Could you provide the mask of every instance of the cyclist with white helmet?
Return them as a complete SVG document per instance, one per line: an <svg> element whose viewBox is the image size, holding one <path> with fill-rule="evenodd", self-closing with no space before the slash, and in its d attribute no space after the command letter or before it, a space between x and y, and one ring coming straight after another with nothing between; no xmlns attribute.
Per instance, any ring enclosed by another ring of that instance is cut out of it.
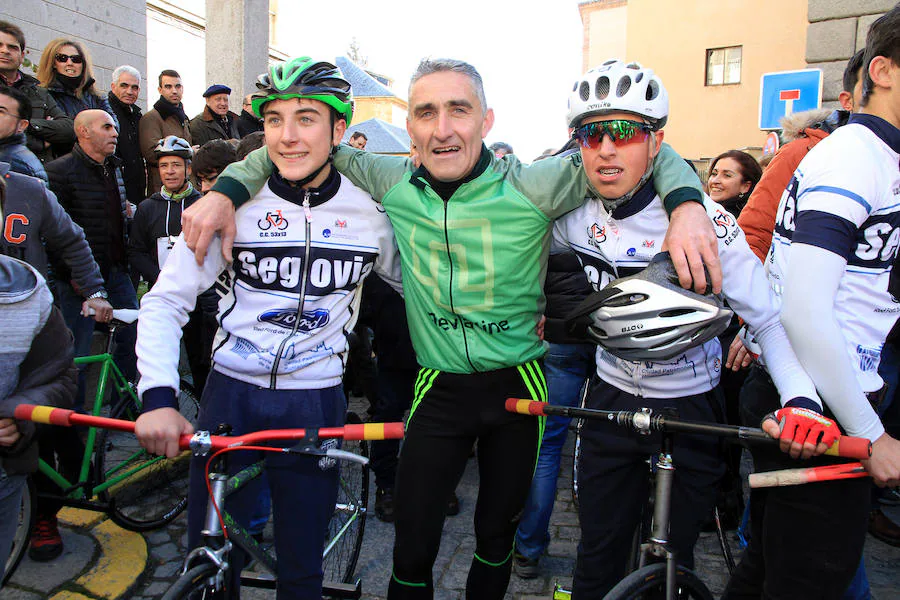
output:
<svg viewBox="0 0 900 600"><path fill-rule="evenodd" d="M182 327L199 293L214 285L218 296L218 329L213 348L213 366L203 394L198 428L210 429L227 422L235 435L265 429L326 427L344 425L346 403L341 384L348 348L348 335L356 321L363 279L373 270L399 289L399 263L392 227L380 206L332 167L331 156L351 120L353 107L350 85L336 66L304 57L277 64L260 77L252 102L254 112L263 119L267 150L276 168L260 191L236 212L237 236L229 265L217 250L200 267L180 237L174 244L152 290L143 299L139 321L137 352L144 412L136 423L136 435L148 451L176 456L178 435L194 430L175 408L178 385L178 345ZM278 599L321 599L323 544L337 495L338 467L329 461L312 461L300 455L264 453L274 512L278 561ZM187 543L197 545L206 507L204 459L192 462ZM228 498L228 511L246 528L263 483L257 480ZM232 473L264 457L246 451L228 459ZM236 598L243 557L232 553L232 588Z"/></svg>
<svg viewBox="0 0 900 600"><path fill-rule="evenodd" d="M668 254L658 252L669 221L652 181L653 167L668 116L668 95L655 72L638 64L610 60L584 74L569 97L568 123L580 148L583 165L597 197L555 222L553 243L575 250L594 289L603 290L585 300L578 312L587 316L587 335L599 344L596 358L597 374L588 398L588 407L609 410L633 410L644 406L658 412L673 407L683 419L715 421L722 398L716 389L721 372L721 348L716 337L731 315L717 296L703 296L679 288ZM573 585L575 598L602 598L625 573L631 538L648 493L645 460L660 447L657 436L635 436L608 423L586 422L579 484L581 537ZM798 363L788 343L761 264L756 260L733 216L706 197L704 204L716 231L723 268L723 292L731 307L746 320L763 347L763 355L784 399L806 407L820 404L813 384ZM725 473L717 439L683 435L675 439L673 455L678 466L673 488L670 542L683 565L693 566L692 547L715 501L718 480Z"/></svg>

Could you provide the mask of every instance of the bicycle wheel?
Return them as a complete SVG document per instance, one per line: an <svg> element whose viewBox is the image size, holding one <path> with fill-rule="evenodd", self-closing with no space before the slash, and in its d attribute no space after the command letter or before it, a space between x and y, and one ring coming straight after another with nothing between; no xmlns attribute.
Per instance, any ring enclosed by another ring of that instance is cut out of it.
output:
<svg viewBox="0 0 900 600"><path fill-rule="evenodd" d="M666 588L666 563L655 563L633 572L620 581L604 598L604 600L615 600L664 599ZM704 583L691 571L679 565L676 569L676 597L680 599L713 600L713 596Z"/></svg>
<svg viewBox="0 0 900 600"><path fill-rule="evenodd" d="M4 585L14 571L25 554L29 544L30 534L34 524L36 496L32 480L29 476L23 489L21 504L16 529L12 541L11 549L6 561L4 572L0 585Z"/></svg>
<svg viewBox="0 0 900 600"><path fill-rule="evenodd" d="M324 582L351 583L361 549L366 518L369 487L369 467L343 460L340 466L339 489L335 510L328 528L325 550L323 555ZM368 441L344 441L342 449L369 457ZM347 424L357 424L363 421L353 412L347 414Z"/></svg>
<svg viewBox="0 0 900 600"><path fill-rule="evenodd" d="M108 502L110 518L117 524L129 530L140 531L161 527L171 521L186 508L189 479L190 453L184 452L172 459L152 456L143 450L133 434L106 430L100 433L95 456L96 470L102 481L123 478L101 494L101 499ZM180 412L195 425L199 409L199 404L193 394L193 388L186 382L181 382L182 389L178 397ZM130 398L125 401L126 407L134 401ZM111 412L122 412L114 408Z"/></svg>
<svg viewBox="0 0 900 600"><path fill-rule="evenodd" d="M217 568L213 563L206 562L192 568L178 578L169 590L163 595L162 600L202 600L214 597L216 593L212 579L219 573Z"/></svg>

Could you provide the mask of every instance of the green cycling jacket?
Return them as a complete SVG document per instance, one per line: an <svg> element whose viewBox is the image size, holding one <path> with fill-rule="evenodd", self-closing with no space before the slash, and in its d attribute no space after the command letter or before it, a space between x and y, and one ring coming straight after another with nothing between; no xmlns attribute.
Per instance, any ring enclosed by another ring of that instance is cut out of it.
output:
<svg viewBox="0 0 900 600"><path fill-rule="evenodd" d="M545 349L536 329L545 305L543 291L552 221L582 204L589 190L579 153L562 158L551 157L527 166L510 155L498 160L485 147L475 168L446 202L429 184L425 168L414 169L412 162L404 157L377 155L341 145L334 157L335 168L381 203L392 222L402 261L403 285L410 335L421 366L456 373L482 372L513 366L543 357ZM703 198L699 180L679 155L665 143L654 164L654 184L670 212L681 202ZM273 167L265 147L250 154L245 161L233 163L220 175L213 189L228 195L238 207L258 192L270 176ZM334 229L339 224L316 224Z"/></svg>

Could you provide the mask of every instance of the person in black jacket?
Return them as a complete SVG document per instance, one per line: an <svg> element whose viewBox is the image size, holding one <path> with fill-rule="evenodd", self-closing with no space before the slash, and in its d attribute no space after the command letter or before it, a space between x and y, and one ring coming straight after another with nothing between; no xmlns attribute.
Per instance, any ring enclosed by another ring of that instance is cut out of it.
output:
<svg viewBox="0 0 900 600"><path fill-rule="evenodd" d="M25 132L29 124L28 120L31 113L31 103L27 96L19 90L0 84L0 160L9 164L12 171L40 179L48 186L48 179L43 165L36 155L28 149L26 139Z"/></svg>
<svg viewBox="0 0 900 600"><path fill-rule="evenodd" d="M29 98L32 108L27 134L28 148L43 162L53 159L51 144L72 144L75 140L73 121L56 102L47 90L38 86L38 80L20 70L26 46L24 34L20 28L6 21L0 21L0 83L21 90Z"/></svg>
<svg viewBox="0 0 900 600"><path fill-rule="evenodd" d="M128 246L128 257L132 266L150 286L154 285L165 262L181 231L181 212L202 196L190 183L192 148L186 140L173 136L168 136L158 144L155 153L163 186L160 191L152 195L139 205L131 227ZM189 315L189 320L183 329L183 338L196 392L201 396L211 365L212 342L216 329L215 315L217 299L215 293L210 290L200 296L197 306Z"/></svg>
<svg viewBox="0 0 900 600"><path fill-rule="evenodd" d="M115 155L121 159L127 201L137 205L145 198L146 182L146 167L141 150L139 136L139 124L142 114L140 107L136 103L140 93L141 73L133 67L124 65L115 69L112 74L111 90L108 94L108 101L119 122L119 136Z"/></svg>
<svg viewBox="0 0 900 600"><path fill-rule="evenodd" d="M77 114L84 110L93 109L102 109L112 116L116 128L118 128L117 117L110 107L106 97L98 93L94 85L95 81L92 72L92 62L86 47L75 39L57 38L48 43L42 53L37 73L41 87L46 88L57 104L68 116L74 119ZM53 147L54 155L59 156L71 151L73 143L58 144L54 142Z"/></svg>
<svg viewBox="0 0 900 600"><path fill-rule="evenodd" d="M241 113L237 120L237 128L239 137L242 139L248 135L257 131L262 132L263 128L262 120L257 117L252 111L251 95L248 94L243 100Z"/></svg>
<svg viewBox="0 0 900 600"><path fill-rule="evenodd" d="M138 308L135 290L128 273L126 249L126 223L133 214L133 206L126 201L119 160L114 156L118 135L111 117L104 110L86 110L76 116L76 132L78 141L71 153L46 164L51 189L74 222L81 226L105 282L105 291L97 294L106 295L114 308ZM89 354L94 322L82 313L82 295L69 283L70 275L66 265L53 263L58 277L56 293L66 322L74 334L76 357ZM133 326L118 328L115 359L126 378L133 380L136 376L136 360L134 354L135 327ZM79 399L83 399L83 390L80 384ZM107 319L112 318L110 310Z"/></svg>

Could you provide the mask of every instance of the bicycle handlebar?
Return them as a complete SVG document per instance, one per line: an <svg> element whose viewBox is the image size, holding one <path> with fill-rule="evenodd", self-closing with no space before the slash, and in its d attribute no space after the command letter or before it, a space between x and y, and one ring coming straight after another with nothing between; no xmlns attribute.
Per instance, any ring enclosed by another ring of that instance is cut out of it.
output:
<svg viewBox="0 0 900 600"><path fill-rule="evenodd" d="M237 436L215 436L203 431L182 435L179 441L179 447L183 450L197 450L199 446L208 451L279 441L301 440L307 438L310 432L319 438L341 438L347 440L378 440L403 438L404 426L402 422L383 423L349 424L342 427L335 427L312 429L288 429L259 431ZM14 418L21 420L28 420L40 423L63 426L81 425L134 433L135 423L131 421L80 414L72 410L25 404L21 404L14 410Z"/></svg>
<svg viewBox="0 0 900 600"><path fill-rule="evenodd" d="M749 484L751 488L773 487L799 485L819 481L831 481L840 479L861 478L869 476L862 464L858 462L807 468L797 468L766 472L753 473L749 475Z"/></svg>
<svg viewBox="0 0 900 600"><path fill-rule="evenodd" d="M558 406L536 401L513 398L507 398L506 403L506 411L537 416L558 416L605 420L643 432L664 431L710 435L714 435L733 440L745 440L749 442L774 444L779 442L777 438L772 438L761 429L712 423L689 421L656 413L640 411L616 411ZM847 458L866 459L871 458L872 446L868 439L841 435L828 449L825 454Z"/></svg>
<svg viewBox="0 0 900 600"><path fill-rule="evenodd" d="M113 309L112 314L113 319L127 325L132 323L138 320L139 313L139 309ZM97 313L92 307L88 311L88 316L93 316Z"/></svg>

